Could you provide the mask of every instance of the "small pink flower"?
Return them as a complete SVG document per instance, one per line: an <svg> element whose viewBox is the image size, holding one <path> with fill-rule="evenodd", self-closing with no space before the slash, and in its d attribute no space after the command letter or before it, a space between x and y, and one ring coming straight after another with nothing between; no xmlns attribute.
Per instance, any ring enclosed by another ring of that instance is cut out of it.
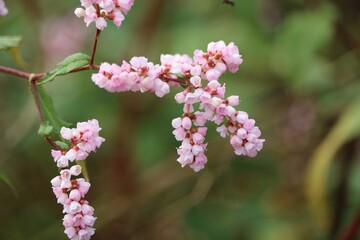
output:
<svg viewBox="0 0 360 240"><path fill-rule="evenodd" d="M172 125L174 128L178 128L181 127L182 123L182 119L179 117L172 120Z"/></svg>
<svg viewBox="0 0 360 240"><path fill-rule="evenodd" d="M70 191L69 198L74 201L78 201L80 200L82 195L78 189L74 189Z"/></svg>
<svg viewBox="0 0 360 240"><path fill-rule="evenodd" d="M175 138L177 141L181 141L185 139L186 135L186 131L181 127L180 127L176 129L172 132L174 134Z"/></svg>
<svg viewBox="0 0 360 240"><path fill-rule="evenodd" d="M80 165L75 165L70 168L70 172L72 176L77 176L81 174L81 171L82 169Z"/></svg>
<svg viewBox="0 0 360 240"><path fill-rule="evenodd" d="M80 179L77 179L78 189L80 192L83 198L85 195L88 191L91 185L90 183L85 181L86 180L82 178L78 178Z"/></svg>
<svg viewBox="0 0 360 240"><path fill-rule="evenodd" d="M195 76L191 78L190 77L190 82L192 83L194 87L199 88L197 87L201 87L201 78L199 76Z"/></svg>
<svg viewBox="0 0 360 240"><path fill-rule="evenodd" d="M188 130L189 129L191 128L192 124L192 123L189 117L186 117L182 119L182 124L181 124L183 128Z"/></svg>
<svg viewBox="0 0 360 240"><path fill-rule="evenodd" d="M199 155L195 157L195 161L191 164L190 163L190 168L192 168L195 172L199 172L200 170L204 168L204 166L207 162L207 157L203 154L199 154Z"/></svg>
<svg viewBox="0 0 360 240"><path fill-rule="evenodd" d="M8 9L7 9L3 0L0 0L0 16L6 16L8 13Z"/></svg>
<svg viewBox="0 0 360 240"><path fill-rule="evenodd" d="M235 106L239 105L239 96L236 96L234 95L227 98L227 100L229 105L231 106Z"/></svg>
<svg viewBox="0 0 360 240"><path fill-rule="evenodd" d="M107 23L105 19L102 17L98 17L95 21L96 28L100 30L105 30L103 29L107 27Z"/></svg>
<svg viewBox="0 0 360 240"><path fill-rule="evenodd" d="M155 80L155 92L156 96L161 97L162 97L170 92L170 88L168 84L165 82L164 82L158 78L156 79Z"/></svg>

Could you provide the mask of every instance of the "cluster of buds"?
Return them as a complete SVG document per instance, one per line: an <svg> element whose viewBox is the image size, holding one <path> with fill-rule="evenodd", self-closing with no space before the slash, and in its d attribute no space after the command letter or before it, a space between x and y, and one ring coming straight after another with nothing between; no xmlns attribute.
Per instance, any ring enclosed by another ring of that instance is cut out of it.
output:
<svg viewBox="0 0 360 240"><path fill-rule="evenodd" d="M186 88L175 95L176 102L184 105L182 117L173 120L172 124L175 129L173 133L178 141L183 141L178 150L179 157L177 161L183 166L189 166L196 172L202 169L207 161L205 154L207 143L204 143L207 130L205 126L206 122L210 121L218 125L217 131L223 137L230 136L230 142L234 149L236 154L253 157L262 149L264 140L260 138L261 133L254 120L249 118L247 113L235 110L235 106L239 105L239 96L225 97L226 86L219 83L219 77L227 71L236 72L243 61L237 47L232 43L227 45L222 41L210 43L206 52L199 50L195 50L193 59L187 55L161 55L161 64L154 64L144 57L133 57L129 63L124 60L121 66L104 62L100 65L99 72L92 75L92 81L101 88L105 89L110 92L139 91L144 92L154 92L159 98L170 92L170 87L181 87ZM199 108L195 112L195 107Z"/></svg>
<svg viewBox="0 0 360 240"><path fill-rule="evenodd" d="M104 140L99 134L100 128L97 120L94 119L87 122L78 123L76 128L71 128L73 129L63 127L60 132L63 139L69 141L72 145L66 150L52 150L52 155L59 168L60 166L60 175L51 180L52 187L58 203L63 205L63 214L64 212L63 224L65 228L65 232L69 239L76 240L89 240L96 230L93 227L96 217L93 216L94 210L89 204L85 197L90 187L90 183L83 178L72 178L80 175L82 172L81 166L77 165L69 166L69 162L76 160L84 160L90 152L94 151L101 145Z"/></svg>
<svg viewBox="0 0 360 240"><path fill-rule="evenodd" d="M51 180L52 187L58 203L63 205L63 214L64 212L63 224L65 228L65 233L69 239L78 240L88 240L94 234L95 230L93 227L96 217L93 216L94 210L84 198L90 187L90 183L83 178L71 179L72 176L78 176L81 172L81 168L79 165L75 165L68 169L64 169L60 171L60 175Z"/></svg>
<svg viewBox="0 0 360 240"><path fill-rule="evenodd" d="M96 28L102 31L107 25L106 19L110 19L118 27L120 27L122 23L125 18L125 16L129 11L134 3L134 0L80 0L83 8L76 8L74 12L77 17L83 17L86 24L88 26L93 22L95 22Z"/></svg>
<svg viewBox="0 0 360 240"><path fill-rule="evenodd" d="M60 132L63 139L68 140L71 144L69 148L65 150L52 150L51 153L58 167L67 167L69 164L69 162L73 162L75 160L82 160L86 159L90 152L95 151L101 145L105 138L100 137L99 134L100 128L97 120L94 119L87 122L82 122L77 124L77 128L70 129L63 127Z"/></svg>
<svg viewBox="0 0 360 240"><path fill-rule="evenodd" d="M130 61L130 63L123 61L122 65L120 66L116 64L102 63L100 66L99 73L92 75L92 81L98 86L105 89L110 92L114 92L137 91L145 92L147 91L154 92L158 97L162 97L170 91L170 88L168 83L160 79L159 75L161 74L161 67L150 62L144 57L133 57Z"/></svg>
<svg viewBox="0 0 360 240"><path fill-rule="evenodd" d="M5 5L4 0L0 0L0 16L6 16L8 14L8 10Z"/></svg>

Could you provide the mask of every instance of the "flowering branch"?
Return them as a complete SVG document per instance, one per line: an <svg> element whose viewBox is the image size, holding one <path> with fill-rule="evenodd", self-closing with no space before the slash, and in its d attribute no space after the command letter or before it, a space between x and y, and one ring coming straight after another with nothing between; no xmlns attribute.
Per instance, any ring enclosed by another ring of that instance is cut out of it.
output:
<svg viewBox="0 0 360 240"><path fill-rule="evenodd" d="M123 61L121 65L104 62L99 66L94 64L98 41L101 33L107 25L107 20L111 20L119 28L135 0L80 0L81 4L80 8L75 9L75 15L82 18L88 27L93 21L97 29L93 45L91 57L81 53L73 54L57 64L53 71L35 74L0 66L1 72L28 79L40 119L39 135L43 136L54 148L51 152L53 159L60 171L60 175L51 180L52 187L58 203L62 204L65 215L63 221L65 232L69 239L76 240L89 240L94 233L93 225L96 219L93 215L94 211L85 197L90 187L89 178L84 161L91 152L95 152L106 139L99 136L100 126L96 119L78 123L76 128L67 128L66 123L57 116L51 98L44 93L40 85L54 80L56 76L87 70L97 70L90 79L99 87L111 92L121 92L130 91L151 92L161 98L170 92L170 88L184 87L175 96L175 101L179 104L183 104L183 113L172 121L173 133L177 141L181 141L181 146L176 150L179 156L177 160L183 167L187 166L197 172L204 168L207 161L205 153L207 146L205 139L207 131L206 122L212 122L218 125L216 131L224 138L229 136L235 154L253 157L262 149L264 140L260 138L261 132L246 112L236 110L235 106L239 105L239 96L233 96L225 97L226 86L219 82L220 77L227 71L235 74L243 60L235 43L226 44L222 41L210 42L206 51L195 49L193 58L187 55L161 55L159 64L152 63L145 57L133 57L129 62ZM53 129L58 134L61 141L54 141L50 136ZM82 174L85 178L74 178Z"/></svg>
<svg viewBox="0 0 360 240"><path fill-rule="evenodd" d="M230 143L235 150L235 154L253 157L262 149L264 140L260 138L261 132L255 124L255 120L250 118L246 112L238 111L233 107L239 105L239 96L233 96L225 97L226 86L219 83L220 77L227 71L236 72L242 62L242 58L233 42L227 45L222 41L209 43L207 51L195 50L193 59L187 55L161 55L161 64L154 64L144 57L133 57L129 62L123 61L121 65L111 64L105 62L100 65L98 73L92 75L92 82L110 92L122 92L129 91L152 92L158 97L162 97L170 92L170 87L178 87L182 86L186 88L175 95L176 102L184 105L182 116L173 120L171 125L176 129L172 132L177 140L183 142L177 151L179 156L177 160L183 167L188 166L197 172L204 168L207 161L205 153L208 144L204 142L207 130L206 123L210 121L218 125L217 130L221 137L230 136ZM198 105L199 111L194 110Z"/></svg>

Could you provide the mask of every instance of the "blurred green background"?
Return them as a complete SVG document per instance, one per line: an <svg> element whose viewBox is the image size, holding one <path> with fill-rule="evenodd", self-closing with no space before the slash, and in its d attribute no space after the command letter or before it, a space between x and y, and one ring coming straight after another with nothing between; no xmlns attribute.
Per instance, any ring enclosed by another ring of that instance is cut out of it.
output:
<svg viewBox="0 0 360 240"><path fill-rule="evenodd" d="M119 63L134 56L145 56L157 64L161 53L185 53L191 55L196 48L206 50L208 42L222 40L236 43L245 60L237 73L224 75L220 80L227 83L227 95L238 94L242 101L240 107L256 120L266 140L264 148L254 160L234 155L228 139L224 140L216 133L214 124L209 126L207 154L209 161L205 169L196 174L189 168L182 169L177 162L176 148L179 144L172 135L171 119L182 115L182 107L174 102L175 89L161 100L152 94L128 93L112 94L100 89L90 81L90 71L60 77L45 86L54 99L57 110L64 119L73 123L95 118L99 120L106 141L96 154L91 154L87 162L92 185L87 197L95 208L97 218L95 239L217 239L266 240L341 239L360 211L360 17L360 2L356 0L287 0L235 0L235 7L225 4L218 0L137 0L119 30L111 24L101 35L95 63L106 61ZM62 211L51 191L50 180L57 175L57 169L50 155L50 146L37 135L39 120L26 80L0 73L0 178L10 180L14 189L0 181L0 239L66 239L61 222ZM30 67L25 71L38 72L49 71L62 59L75 52L90 54L96 27L88 27L72 13L80 1L6 0L10 15L0 20L0 35L24 35L21 54ZM8 52L0 52L0 65L19 68Z"/></svg>

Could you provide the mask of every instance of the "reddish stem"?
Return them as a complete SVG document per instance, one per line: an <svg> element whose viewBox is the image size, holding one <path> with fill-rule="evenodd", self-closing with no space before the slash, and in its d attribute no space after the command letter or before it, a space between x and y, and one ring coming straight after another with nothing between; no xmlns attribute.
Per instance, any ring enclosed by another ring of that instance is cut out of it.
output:
<svg viewBox="0 0 360 240"><path fill-rule="evenodd" d="M29 79L31 74L31 73L26 72L11 68L3 66L0 66L0 72L1 72L17 76L22 78ZM44 73L41 73L34 75L32 79L35 81L36 80L44 76L46 74Z"/></svg>
<svg viewBox="0 0 360 240"><path fill-rule="evenodd" d="M177 78L173 78L164 76L160 78L166 82L176 82L180 84L184 84L185 83L184 81Z"/></svg>
<svg viewBox="0 0 360 240"><path fill-rule="evenodd" d="M38 93L37 84L36 86L36 81L33 81L33 79L28 79L30 80L30 84L33 94L34 94L35 102L39 115L40 119L40 123L44 123L45 120L44 117L41 107L40 101Z"/></svg>
<svg viewBox="0 0 360 240"><path fill-rule="evenodd" d="M36 107L38 111L40 119L40 124L44 123L45 119L42 111L39 97L38 92L36 81L37 80L33 80L30 75L29 79L30 83L30 86L34 95ZM60 148L53 140L50 136L46 136L45 139L49 144L53 146L54 149L59 150L60 150Z"/></svg>
<svg viewBox="0 0 360 240"><path fill-rule="evenodd" d="M95 38L94 43L92 54L91 58L90 65L93 65L96 51L97 47L97 43L101 32L101 30L97 29Z"/></svg>
<svg viewBox="0 0 360 240"><path fill-rule="evenodd" d="M93 49L90 62L90 66L92 66L94 62L95 55L97 47L98 40L101 32L101 30L97 29L96 32L93 48ZM97 3L96 5L96 11L98 16L102 15L101 14L100 11L100 7Z"/></svg>
<svg viewBox="0 0 360 240"><path fill-rule="evenodd" d="M35 99L35 103L40 119L40 124L44 123L45 120L44 115L42 111L37 87L37 81L46 75L46 73L42 73L34 74L7 67L3 66L0 66L0 72L1 72L16 76L29 80L30 87ZM92 64L78 68L74 69L69 73L72 73L87 70L92 70L90 69L98 70L100 66L94 65L92 62ZM59 150L60 150L60 148L54 141L50 136L46 136L45 139L54 149Z"/></svg>
<svg viewBox="0 0 360 240"><path fill-rule="evenodd" d="M20 77L28 80L30 77L32 73L30 73L7 67L1 66L0 67L0 72L6 73L12 75ZM78 72L86 70L98 70L99 68L99 66L92 64L91 65L87 65L79 68L74 69L69 72L70 73ZM46 75L46 73L37 73L39 74L34 74L32 78L31 77L31 82L36 82L40 79Z"/></svg>
<svg viewBox="0 0 360 240"><path fill-rule="evenodd" d="M45 139L48 143L52 145L55 150L60 150L60 147L55 143L51 137L47 136L46 135Z"/></svg>
<svg viewBox="0 0 360 240"><path fill-rule="evenodd" d="M351 224L347 227L343 233L339 238L339 240L354 240L358 238L356 238L358 231L359 233L360 225L360 212L359 212Z"/></svg>

